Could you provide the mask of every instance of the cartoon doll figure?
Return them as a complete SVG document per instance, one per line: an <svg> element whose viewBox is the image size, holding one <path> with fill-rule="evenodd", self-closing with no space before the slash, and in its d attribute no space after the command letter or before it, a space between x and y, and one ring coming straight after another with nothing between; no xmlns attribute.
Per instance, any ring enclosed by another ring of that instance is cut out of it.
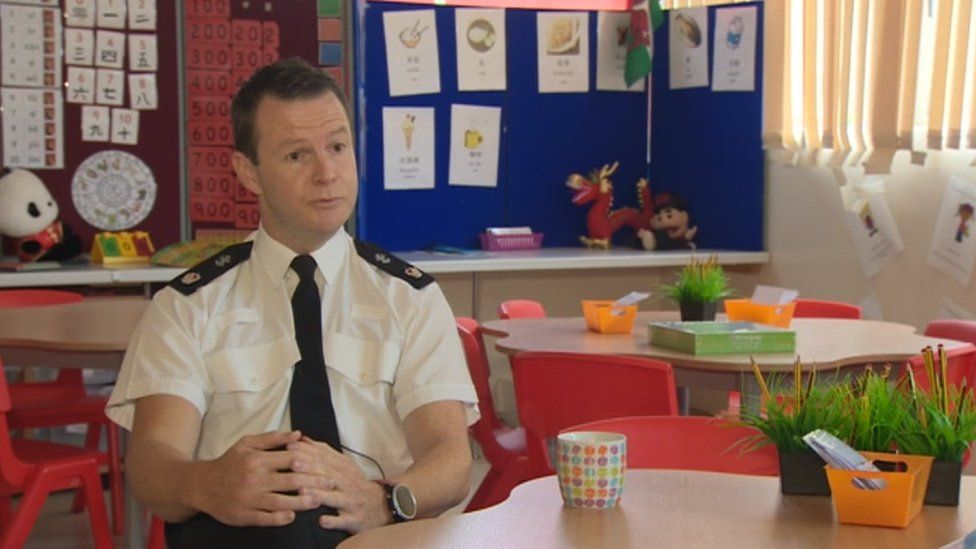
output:
<svg viewBox="0 0 976 549"><path fill-rule="evenodd" d="M968 236L969 234L968 225L974 214L974 208L972 204L968 203L961 203L958 208L956 216L960 217L960 223L957 229L955 237L956 242L962 242L964 236Z"/></svg>
<svg viewBox="0 0 976 549"><path fill-rule="evenodd" d="M869 237L872 236L878 232L878 230L875 225L874 222L870 207L868 204L864 204L863 208L859 211L859 216L862 222L869 233Z"/></svg>
<svg viewBox="0 0 976 549"><path fill-rule="evenodd" d="M655 242L654 249L660 250L679 249L695 249L696 245L693 240L699 227L689 227L690 219L684 200L680 197L667 193L660 193L654 199L655 213L651 220L651 227Z"/></svg>

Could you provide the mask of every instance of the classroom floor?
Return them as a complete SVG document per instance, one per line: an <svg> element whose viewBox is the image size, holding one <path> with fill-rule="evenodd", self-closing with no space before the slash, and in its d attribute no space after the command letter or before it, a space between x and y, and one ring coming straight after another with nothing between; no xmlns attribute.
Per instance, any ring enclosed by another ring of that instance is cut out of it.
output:
<svg viewBox="0 0 976 549"><path fill-rule="evenodd" d="M85 549L95 547L90 535L87 513L74 514L70 513L72 493L66 493L56 494L49 498L42 512L42 516L32 531L25 549ZM474 460L471 489L468 496L470 498L488 470L488 463L480 456ZM124 536L115 536L113 539L116 549L143 549L141 548L131 548L125 543ZM463 503L447 511L446 514L460 514L467 504L467 499ZM106 509L110 509L110 504L106 490Z"/></svg>

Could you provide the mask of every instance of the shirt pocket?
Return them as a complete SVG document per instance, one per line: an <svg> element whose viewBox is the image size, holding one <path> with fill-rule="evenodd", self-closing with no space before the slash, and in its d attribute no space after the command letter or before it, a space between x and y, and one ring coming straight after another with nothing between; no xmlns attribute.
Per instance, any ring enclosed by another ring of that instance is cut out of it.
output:
<svg viewBox="0 0 976 549"><path fill-rule="evenodd" d="M263 391L286 376L289 369L300 360L300 355L294 338L282 338L272 342L252 347L225 350L213 353L205 359L215 393L251 393Z"/></svg>
<svg viewBox="0 0 976 549"><path fill-rule="evenodd" d="M401 350L400 344L393 342L361 339L336 332L324 333L324 354L327 366L343 375L357 385L364 387L382 383L393 385Z"/></svg>

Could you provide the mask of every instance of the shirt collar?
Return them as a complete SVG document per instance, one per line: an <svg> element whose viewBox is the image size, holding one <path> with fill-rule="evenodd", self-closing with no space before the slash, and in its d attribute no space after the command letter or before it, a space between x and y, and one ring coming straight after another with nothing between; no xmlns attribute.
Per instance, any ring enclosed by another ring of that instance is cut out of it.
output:
<svg viewBox="0 0 976 549"><path fill-rule="evenodd" d="M292 261L298 254L269 235L261 226L254 236L254 246L252 254L262 266L275 287L279 287L284 282ZM344 229L340 228L324 245L309 254L313 257L327 284L335 280L340 268L346 260L351 244L351 239Z"/></svg>

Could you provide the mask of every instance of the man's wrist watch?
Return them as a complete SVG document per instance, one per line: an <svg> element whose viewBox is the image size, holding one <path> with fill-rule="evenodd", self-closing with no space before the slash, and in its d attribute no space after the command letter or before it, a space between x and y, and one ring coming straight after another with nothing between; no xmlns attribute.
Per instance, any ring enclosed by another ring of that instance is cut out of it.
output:
<svg viewBox="0 0 976 549"><path fill-rule="evenodd" d="M388 506L394 523L404 522L414 519L417 514L417 504L415 496L409 487L403 484L397 484L387 481L377 481L384 489L386 496Z"/></svg>

